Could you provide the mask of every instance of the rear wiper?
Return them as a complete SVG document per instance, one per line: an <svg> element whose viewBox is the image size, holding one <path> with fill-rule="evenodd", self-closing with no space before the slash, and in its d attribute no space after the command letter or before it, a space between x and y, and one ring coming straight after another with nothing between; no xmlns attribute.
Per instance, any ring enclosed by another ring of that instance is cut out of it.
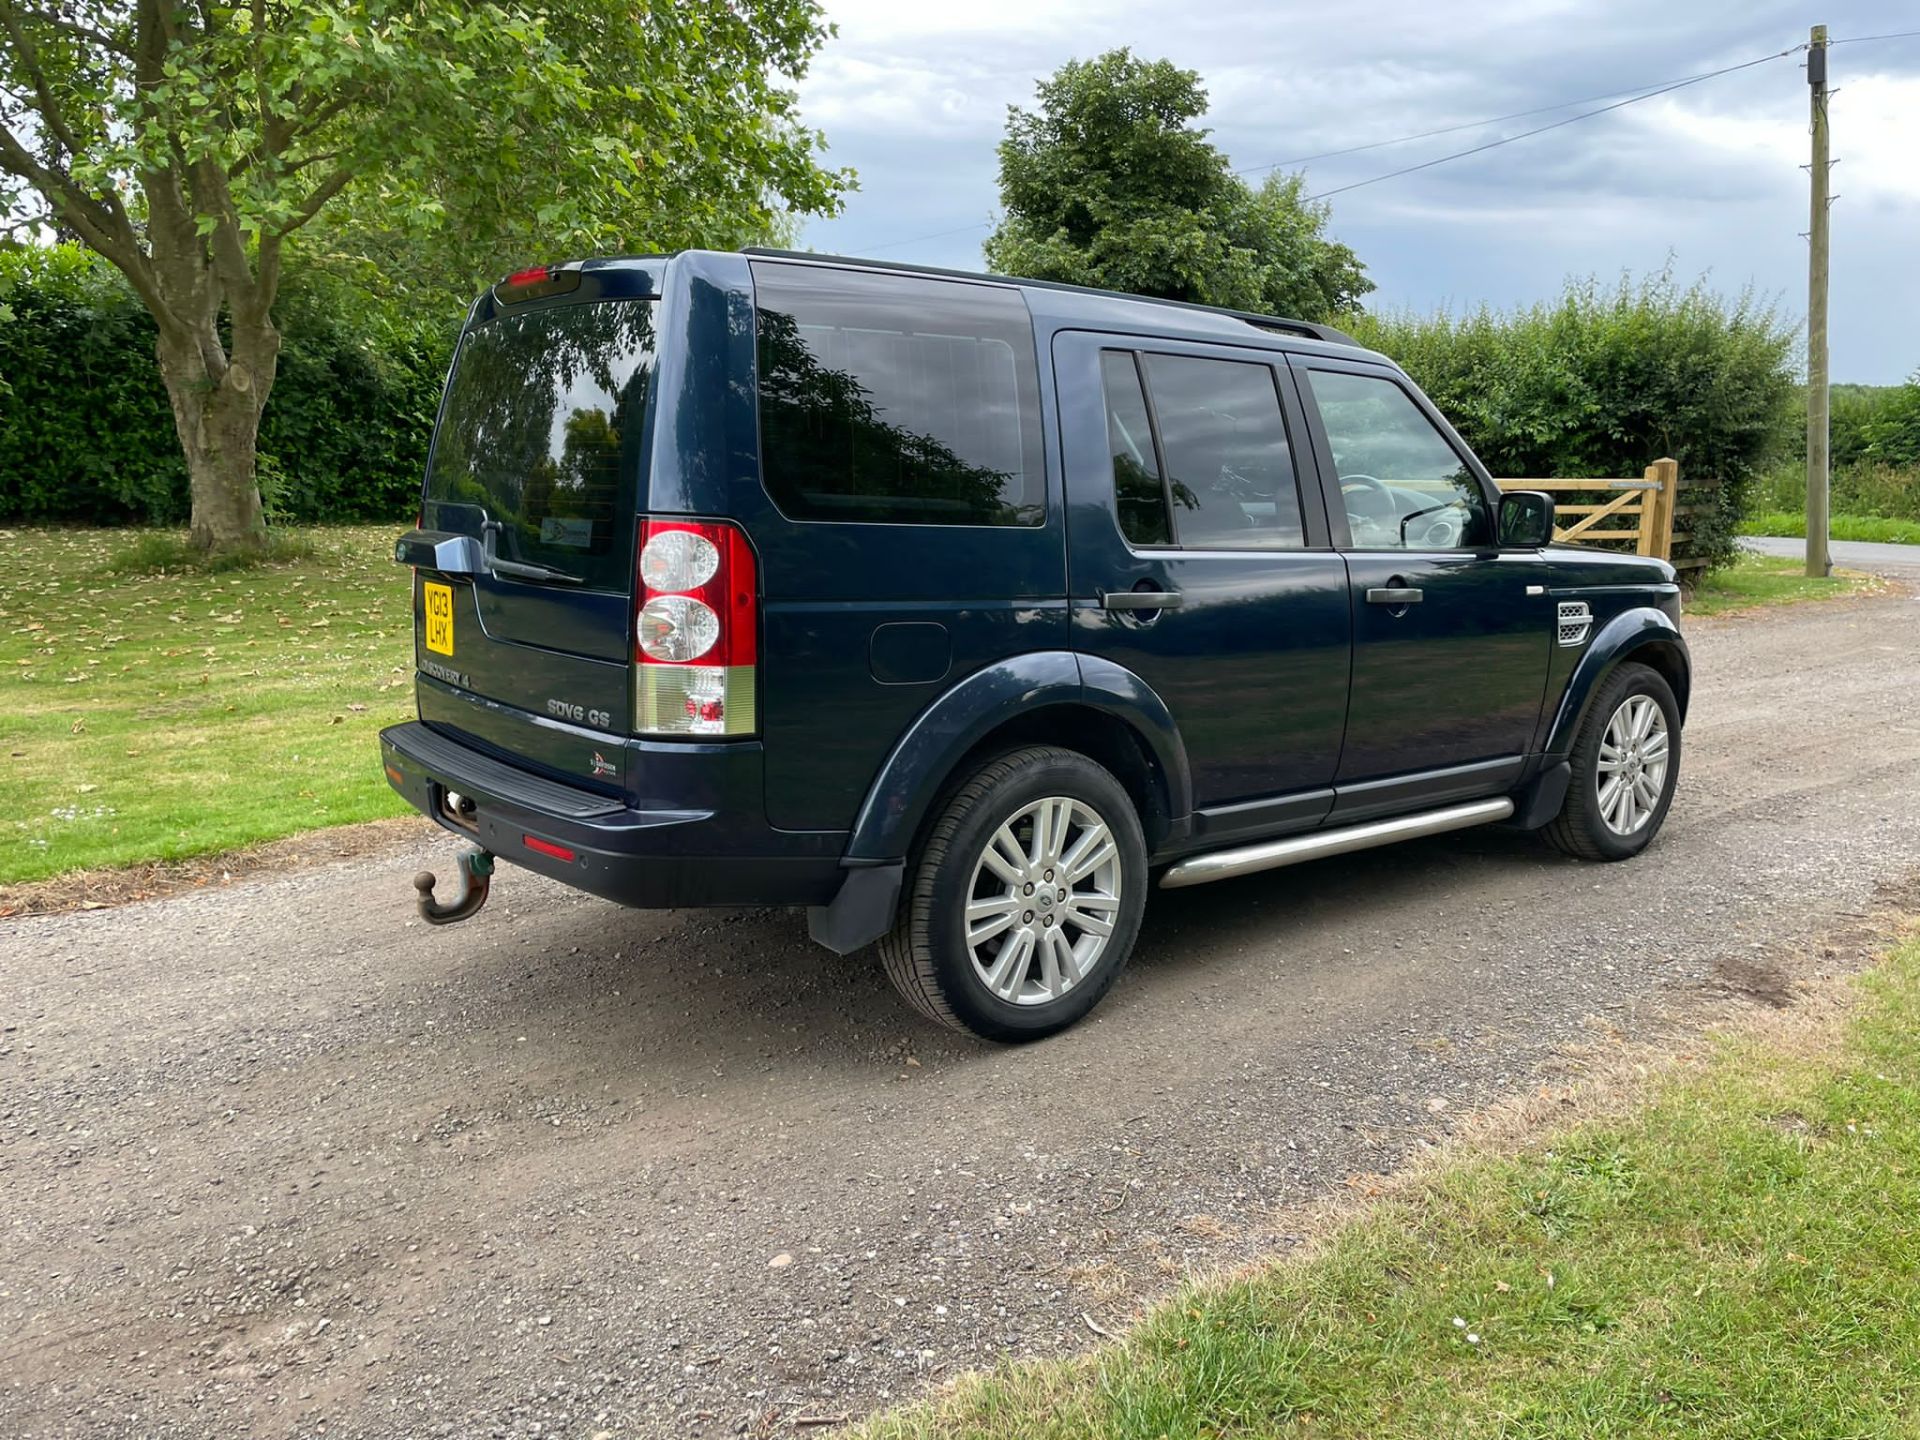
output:
<svg viewBox="0 0 1920 1440"><path fill-rule="evenodd" d="M502 559L489 554L487 558L490 571L496 575L500 575L570 584L584 584L583 578L551 567Z"/></svg>
<svg viewBox="0 0 1920 1440"><path fill-rule="evenodd" d="M482 545L485 561L490 572L497 576L501 575L568 584L584 584L583 578L552 567L500 558L496 553L494 546L495 537L504 527L489 517L482 521Z"/></svg>

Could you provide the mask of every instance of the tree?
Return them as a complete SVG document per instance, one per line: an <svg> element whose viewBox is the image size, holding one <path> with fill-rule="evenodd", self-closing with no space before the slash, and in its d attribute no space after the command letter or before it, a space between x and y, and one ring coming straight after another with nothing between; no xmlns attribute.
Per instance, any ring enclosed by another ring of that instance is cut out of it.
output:
<svg viewBox="0 0 1920 1440"><path fill-rule="evenodd" d="M999 145L1001 197L1006 216L985 244L988 263L996 271L1317 320L1328 320L1374 288L1351 249L1324 236L1329 210L1302 198L1302 176L1270 176L1257 189L1231 173L1227 159L1192 122L1207 110L1198 75L1165 61L1140 61L1121 48L1087 62L1071 61L1036 88L1039 103L1033 112L1010 106L1007 138Z"/></svg>
<svg viewBox="0 0 1920 1440"><path fill-rule="evenodd" d="M121 270L158 325L157 359L190 475L193 543L206 552L258 549L266 541L254 449L280 346L272 314L290 243L323 213L336 212L332 246L365 247L376 229L392 242L379 261L404 267L412 254L439 285L510 253L540 259L601 249L663 249L701 241L725 244L774 225L781 209L832 212L849 178L818 165L819 136L798 127L790 88L828 33L814 0L506 0L477 4L456 0L249 0L0 0L0 214L66 229Z"/></svg>

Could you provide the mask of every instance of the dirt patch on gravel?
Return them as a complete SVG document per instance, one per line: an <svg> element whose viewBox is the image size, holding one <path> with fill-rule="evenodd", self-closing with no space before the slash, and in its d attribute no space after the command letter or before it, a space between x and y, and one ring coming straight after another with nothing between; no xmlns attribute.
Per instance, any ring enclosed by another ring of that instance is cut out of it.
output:
<svg viewBox="0 0 1920 1440"><path fill-rule="evenodd" d="M312 831L259 845L189 859L80 870L45 880L0 887L0 918L101 909L130 902L158 899L193 890L214 889L265 875L383 854L409 843L418 843L424 833L419 817L403 816Z"/></svg>

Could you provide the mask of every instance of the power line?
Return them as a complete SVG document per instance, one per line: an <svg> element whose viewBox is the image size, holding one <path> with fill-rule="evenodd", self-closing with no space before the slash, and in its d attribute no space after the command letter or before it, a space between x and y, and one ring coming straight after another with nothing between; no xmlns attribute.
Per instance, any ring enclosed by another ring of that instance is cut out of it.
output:
<svg viewBox="0 0 1920 1440"><path fill-rule="evenodd" d="M1651 93L1717 76L1726 71L1715 71L1571 99L1553 104L1474 121L1445 126L1372 142L1239 168L1232 173L1241 175L1350 155L1547 113L1593 102ZM1920 38L1920 30L1854 37L1830 41L1832 45L1913 38Z"/></svg>
<svg viewBox="0 0 1920 1440"><path fill-rule="evenodd" d="M1233 173L1241 175L1339 157L1424 139L1565 109L1572 106L1625 96L1639 96L1652 90L1654 85L1663 88L1710 78L1707 73L1664 82L1654 82L1611 92L1575 98L1553 104L1480 120L1451 125L1353 146L1236 169Z"/></svg>
<svg viewBox="0 0 1920 1440"><path fill-rule="evenodd" d="M1785 50L1674 82L1642 94L1470 148L1305 197L1311 201L1317 201L1467 157L1609 112L1723 75L1750 68L1802 52L1808 46L1798 45Z"/></svg>
<svg viewBox="0 0 1920 1440"><path fill-rule="evenodd" d="M876 246L865 247L864 253L870 254L885 250L894 249L928 240L960 234L991 226L992 221L982 221L960 227L903 239Z"/></svg>
<svg viewBox="0 0 1920 1440"><path fill-rule="evenodd" d="M1920 37L1920 30L1863 36L1849 37L1829 41L1829 46L1876 41L1895 40Z"/></svg>
<svg viewBox="0 0 1920 1440"><path fill-rule="evenodd" d="M1579 98L1484 120L1443 127L1394 138L1235 170L1237 175L1362 152L1545 113L1616 96L1627 96L1610 104L1473 147L1315 194L1306 199L1320 200L1484 152L1709 80L1801 53L1809 47L1800 45L1744 62L1666 82L1650 89L1644 87ZM985 228L994 222L984 221L862 248L860 253L872 254ZM1920 35L1917 31L1851 38L1856 41L1897 39Z"/></svg>

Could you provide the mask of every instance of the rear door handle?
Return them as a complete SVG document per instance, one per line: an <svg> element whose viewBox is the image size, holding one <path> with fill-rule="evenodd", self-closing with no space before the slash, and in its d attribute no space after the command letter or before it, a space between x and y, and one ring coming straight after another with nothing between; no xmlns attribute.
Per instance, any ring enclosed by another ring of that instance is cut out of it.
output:
<svg viewBox="0 0 1920 1440"><path fill-rule="evenodd" d="M1423 600L1423 590L1419 588L1401 587L1373 587L1366 590L1367 603L1397 607L1418 603Z"/></svg>
<svg viewBox="0 0 1920 1440"><path fill-rule="evenodd" d="M1180 592L1163 590L1130 590L1105 593L1101 599L1102 607L1109 611L1140 611L1177 608L1184 602Z"/></svg>

